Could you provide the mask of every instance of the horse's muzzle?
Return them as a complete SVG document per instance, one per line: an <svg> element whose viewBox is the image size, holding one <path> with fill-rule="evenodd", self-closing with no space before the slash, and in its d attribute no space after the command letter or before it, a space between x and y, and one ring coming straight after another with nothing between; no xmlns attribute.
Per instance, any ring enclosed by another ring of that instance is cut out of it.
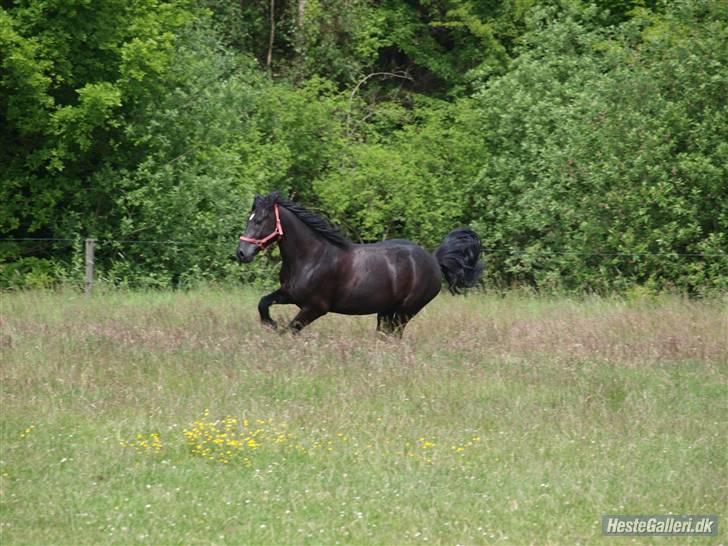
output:
<svg viewBox="0 0 728 546"><path fill-rule="evenodd" d="M236 252L236 256L240 262L245 263L251 263L254 257L259 250L257 246L245 243L241 243L238 248Z"/></svg>

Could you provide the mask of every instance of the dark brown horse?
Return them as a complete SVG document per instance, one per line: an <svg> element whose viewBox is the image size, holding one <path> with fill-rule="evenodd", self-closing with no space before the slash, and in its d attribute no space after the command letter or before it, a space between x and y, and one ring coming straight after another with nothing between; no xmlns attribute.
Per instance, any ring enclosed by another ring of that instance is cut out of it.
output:
<svg viewBox="0 0 728 546"><path fill-rule="evenodd" d="M476 284L483 267L479 260L480 242L476 234L468 229L459 229L450 233L433 255L409 240L388 240L371 244L356 244L346 238L323 218L283 198L275 192L263 197L255 197L245 233L240 239L236 254L241 262L250 263L257 252L278 241L282 260L280 279L281 287L261 299L258 307L262 323L277 327L268 310L272 304L296 304L300 310L288 327L295 333L328 312L356 315L378 314L378 332L401 335L408 321L439 293L444 275L452 292Z"/></svg>

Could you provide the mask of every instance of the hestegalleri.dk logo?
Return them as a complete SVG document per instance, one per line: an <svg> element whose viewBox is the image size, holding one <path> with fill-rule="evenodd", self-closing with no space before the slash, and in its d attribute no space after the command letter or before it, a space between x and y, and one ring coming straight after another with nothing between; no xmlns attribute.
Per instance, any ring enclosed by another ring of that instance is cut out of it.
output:
<svg viewBox="0 0 728 546"><path fill-rule="evenodd" d="M684 515L680 516L666 515L604 515L602 519L602 533L606 536L716 536L718 532L718 515Z"/></svg>

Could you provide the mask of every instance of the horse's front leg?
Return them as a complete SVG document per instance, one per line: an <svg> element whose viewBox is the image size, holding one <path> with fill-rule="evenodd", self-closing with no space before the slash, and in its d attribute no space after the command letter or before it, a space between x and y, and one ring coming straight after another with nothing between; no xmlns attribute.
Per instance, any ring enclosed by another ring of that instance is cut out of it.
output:
<svg viewBox="0 0 728 546"><path fill-rule="evenodd" d="M264 324L277 329L277 322L271 318L269 310L270 306L274 304L285 304L290 302L289 298L282 289L278 289L273 292L265 296L259 301L258 308L261 320Z"/></svg>
<svg viewBox="0 0 728 546"><path fill-rule="evenodd" d="M298 333L306 326L318 318L327 313L326 309L320 307L308 306L302 306L298 314L292 319L289 325L289 330L294 334Z"/></svg>

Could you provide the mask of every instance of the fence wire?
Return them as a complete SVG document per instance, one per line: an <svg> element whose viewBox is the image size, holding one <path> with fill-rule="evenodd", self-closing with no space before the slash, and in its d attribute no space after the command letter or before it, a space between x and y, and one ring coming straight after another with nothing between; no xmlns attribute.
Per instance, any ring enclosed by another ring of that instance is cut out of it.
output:
<svg viewBox="0 0 728 546"><path fill-rule="evenodd" d="M649 252L644 251L624 252L578 251L532 250L517 250L506 248L484 248L480 251L485 254L506 254L512 256L589 256L612 257L637 257L650 256L707 258L714 257L728 257L728 253L714 252L697 253L693 252L675 252L671 251ZM93 240L98 244L139 244L193 246L234 245L238 240L228 241L155 240L147 239L128 239L98 238ZM81 243L86 239L78 238L24 237L26 238L0 238L0 242L56 242Z"/></svg>

